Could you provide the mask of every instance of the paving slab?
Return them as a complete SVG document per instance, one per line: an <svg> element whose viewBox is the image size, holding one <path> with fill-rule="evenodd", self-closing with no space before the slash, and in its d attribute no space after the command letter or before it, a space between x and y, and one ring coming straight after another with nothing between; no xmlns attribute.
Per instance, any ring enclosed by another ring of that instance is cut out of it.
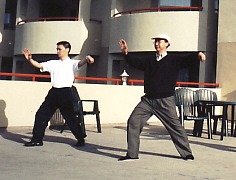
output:
<svg viewBox="0 0 236 180"><path fill-rule="evenodd" d="M236 137L225 137L222 142L219 135L214 135L212 140L207 139L207 134L205 128L201 138L191 136L191 131L193 122L186 122L185 126L193 153L195 157L195 161L185 161L181 159L172 142L168 133L159 120L155 123L151 123L145 127L141 135L140 160L122 162L117 161L119 157L125 155L126 151L126 124L112 124L102 125L102 133L97 133L95 125L86 125L87 132L86 145L83 147L74 147L76 141L70 131L66 129L62 134L57 130L46 129L44 144L42 147L27 147L23 146L24 142L29 140L31 136L32 127L12 127L0 129L0 179L19 180L26 180L30 179L39 180L58 180L65 179L69 180L80 179L93 180L91 179L102 180L122 180L126 179L131 180L160 180L164 179L183 180L231 180L235 179L236 173Z"/></svg>

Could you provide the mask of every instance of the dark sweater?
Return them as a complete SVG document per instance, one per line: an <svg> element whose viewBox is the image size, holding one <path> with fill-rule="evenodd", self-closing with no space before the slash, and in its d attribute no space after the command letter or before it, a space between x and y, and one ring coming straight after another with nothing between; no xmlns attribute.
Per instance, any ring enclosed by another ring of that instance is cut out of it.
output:
<svg viewBox="0 0 236 180"><path fill-rule="evenodd" d="M198 54L194 53L188 55L182 56L173 55L169 54L159 61L156 60L156 55L151 56L144 59L136 56L132 55L129 54L125 56L125 60L126 60L128 64L140 70L144 71L144 88L145 96L146 96L150 98L162 98L174 95L178 73L180 69L186 67L192 63L193 61L197 59L197 55Z"/></svg>

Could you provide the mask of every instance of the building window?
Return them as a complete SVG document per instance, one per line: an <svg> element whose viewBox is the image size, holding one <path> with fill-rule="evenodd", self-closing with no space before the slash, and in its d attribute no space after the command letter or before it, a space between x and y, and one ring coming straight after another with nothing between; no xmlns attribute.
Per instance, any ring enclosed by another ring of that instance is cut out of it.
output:
<svg viewBox="0 0 236 180"><path fill-rule="evenodd" d="M72 0L68 1L62 0L49 0L51 1L45 0L40 0L40 6L39 15L41 18L58 17L78 17L79 4L79 0Z"/></svg>
<svg viewBox="0 0 236 180"><path fill-rule="evenodd" d="M199 70L200 62L198 58L194 56L194 53L193 53L193 57L190 59L191 63L189 64L184 68L180 69L179 74L177 80L177 81L182 82L199 82ZM176 53L179 54L185 55L185 53ZM188 52L187 54L189 54Z"/></svg>
<svg viewBox="0 0 236 180"><path fill-rule="evenodd" d="M215 13L218 13L219 9L219 0L215 0Z"/></svg>
<svg viewBox="0 0 236 180"><path fill-rule="evenodd" d="M17 1L15 0L7 0L6 3L5 9L4 22L4 29L15 29L16 21L16 13Z"/></svg>
<svg viewBox="0 0 236 180"><path fill-rule="evenodd" d="M202 6L202 0L160 0L160 6Z"/></svg>
<svg viewBox="0 0 236 180"><path fill-rule="evenodd" d="M6 57L2 57L2 62L0 63L1 67L0 66L1 72L5 72L10 73L12 72L13 62L13 58ZM1 76L0 79L3 80L11 80L11 77L9 76Z"/></svg>

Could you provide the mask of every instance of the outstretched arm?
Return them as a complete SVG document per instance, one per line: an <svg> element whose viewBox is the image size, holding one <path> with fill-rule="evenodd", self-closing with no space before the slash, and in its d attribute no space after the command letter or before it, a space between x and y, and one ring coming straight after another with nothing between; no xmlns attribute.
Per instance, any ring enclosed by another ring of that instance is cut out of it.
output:
<svg viewBox="0 0 236 180"><path fill-rule="evenodd" d="M32 59L32 55L30 51L28 50L30 49L25 48L23 51L23 53L27 61L29 61L33 66L37 68L42 69L43 67L41 64L36 61Z"/></svg>
<svg viewBox="0 0 236 180"><path fill-rule="evenodd" d="M88 62L90 64L94 63L94 58L89 55L87 55L85 59L79 61L78 66L79 67L81 67L82 66Z"/></svg>
<svg viewBox="0 0 236 180"><path fill-rule="evenodd" d="M132 55L131 54L130 52L128 55L128 46L125 40L123 39L122 39L118 42L120 46L120 49L122 53L123 54L125 59L128 64L140 70L144 70L146 65L146 59L142 58Z"/></svg>

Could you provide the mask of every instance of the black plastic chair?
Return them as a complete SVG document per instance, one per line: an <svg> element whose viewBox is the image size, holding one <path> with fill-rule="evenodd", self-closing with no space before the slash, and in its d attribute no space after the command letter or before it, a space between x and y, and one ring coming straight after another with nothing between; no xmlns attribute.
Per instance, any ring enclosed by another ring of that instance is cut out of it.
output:
<svg viewBox="0 0 236 180"><path fill-rule="evenodd" d="M209 89L200 89L196 90L196 92L198 99L199 100L216 101L218 100L216 92L213 91ZM215 107L214 105L210 111L211 115L210 113L211 119L215 120L213 122L213 134L216 134L217 128L217 124L219 119L223 117L222 113L221 115L216 115L215 112ZM227 121L226 123L226 127L228 125Z"/></svg>
<svg viewBox="0 0 236 180"><path fill-rule="evenodd" d="M176 106L177 106L179 111L180 119L182 126L184 126L184 121L187 120L191 120L203 122L206 118L207 121L208 137L210 139L212 139L212 133L210 116L210 112L207 112L206 109L201 106L196 106L195 103L198 99L197 95L195 91L188 88L179 88L175 90L175 94ZM201 137L202 133L202 128L201 128L198 126L194 126L193 132L193 136L196 136Z"/></svg>
<svg viewBox="0 0 236 180"><path fill-rule="evenodd" d="M100 116L100 112L98 106L98 100L81 100L79 106L78 110L79 109L82 110L78 112L78 118L80 118L79 120L82 124L82 125L84 128L84 132L86 131L85 129L84 116L87 115L96 115L97 130L100 134L101 133L101 129ZM85 102L92 102L93 104L93 109L89 111L85 111L83 107L83 103ZM62 134L67 124L65 123L67 122L65 122L61 129L61 132Z"/></svg>
<svg viewBox="0 0 236 180"><path fill-rule="evenodd" d="M83 115L96 115L97 130L100 134L101 132L101 128L100 117L100 113L98 105L98 100L81 100L82 104L83 107L83 103L86 102L92 102L93 104L93 109L89 111L88 110L84 110L83 108Z"/></svg>

